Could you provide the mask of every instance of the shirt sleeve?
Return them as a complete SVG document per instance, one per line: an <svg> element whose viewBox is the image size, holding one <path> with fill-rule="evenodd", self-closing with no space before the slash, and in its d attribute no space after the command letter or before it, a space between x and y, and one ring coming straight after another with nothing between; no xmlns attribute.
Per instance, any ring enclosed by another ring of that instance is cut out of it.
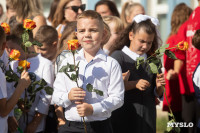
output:
<svg viewBox="0 0 200 133"><path fill-rule="evenodd" d="M39 96L40 98L38 103L35 109L38 112L42 114L46 114L47 116L49 108L49 107L51 100L52 96L47 94L45 90L43 88L40 92ZM54 75L53 66L50 62L50 64L45 64L45 67L43 67L43 74L41 78L42 78L46 81L48 86L51 87L53 87Z"/></svg>
<svg viewBox="0 0 200 133"><path fill-rule="evenodd" d="M0 80L1 78L0 83L0 99L7 98L7 92L6 81L5 76L0 67Z"/></svg>
<svg viewBox="0 0 200 133"><path fill-rule="evenodd" d="M122 73L120 65L116 62L118 61L114 61L114 64L112 64L110 76L110 83L107 89L108 93L108 97L103 100L102 101L97 103L91 104L93 107L93 115L102 115L106 113L106 114L111 112L122 106L124 102L124 92L125 88L124 87L124 83L122 77Z"/></svg>

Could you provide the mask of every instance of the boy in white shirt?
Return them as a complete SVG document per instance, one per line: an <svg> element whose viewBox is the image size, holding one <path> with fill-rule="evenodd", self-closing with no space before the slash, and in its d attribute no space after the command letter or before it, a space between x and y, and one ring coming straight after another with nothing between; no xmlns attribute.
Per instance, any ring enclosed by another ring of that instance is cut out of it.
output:
<svg viewBox="0 0 200 133"><path fill-rule="evenodd" d="M35 81L38 81L43 78L47 83L48 86L52 87L53 85L54 77L53 66L51 61L41 56L41 54L31 53L25 53L21 47L20 44L15 42L20 42L21 38L21 36L24 30L22 24L17 24L14 28L14 29L10 36L9 40L10 44L8 46L7 44L7 49L11 49L14 47L21 52L21 54L20 59L23 60L27 57L27 61L31 63L29 69L27 70L37 77L36 78ZM32 103L32 107L28 110L28 122L24 121L24 115L20 118L18 122L19 126L25 133L28 132L43 132L45 127L45 120L46 116L48 113L49 106L51 101L51 96L46 93L44 89L43 89L36 93L35 101ZM11 62L11 67L15 73L16 72L17 72L18 61L14 61L16 62ZM33 50L33 46L32 46L28 48L30 50L28 51ZM32 35L30 33L28 38L32 39ZM14 37L16 40L14 43L12 40ZM24 98L24 94L23 92L22 98ZM14 86L12 90L15 90ZM14 126L12 125L8 124L10 125L8 126ZM15 129L13 128L8 128L11 129ZM14 119L14 117L11 118ZM28 123L28 125L25 124Z"/></svg>
<svg viewBox="0 0 200 133"><path fill-rule="evenodd" d="M63 132L68 133L76 132L79 133L84 132L84 126L82 121L82 117L84 117L86 122L87 131L91 133L112 133L112 128L109 119L112 111L122 106L124 98L124 85L120 66L117 61L110 57L105 54L102 49L102 40L104 40L106 34L104 30L104 26L103 21L101 17L98 13L94 11L88 10L79 15L77 19L77 30L76 34L80 44L81 44L82 48L75 56L76 65L79 61L79 70L78 83L81 88L78 88L75 82L70 80L63 72L57 74L56 79L54 83L54 91L52 99L54 103L65 108L65 112L66 124L60 127L58 132L61 133ZM99 90L103 92L103 97L94 92L89 92L85 89L87 84L92 84L94 88ZM62 63L61 67L68 64L73 64L73 57L71 53L71 57L65 59Z"/></svg>
<svg viewBox="0 0 200 133"><path fill-rule="evenodd" d="M25 88L27 88L30 84L31 82L29 77L28 72L24 71L22 72L21 77L15 90L12 96L7 100L7 92L6 81L5 76L0 66L0 133L7 133L8 131L8 126L7 121L8 115L17 103L21 95ZM3 55L6 43L6 37L3 29L0 25L0 56L2 56Z"/></svg>

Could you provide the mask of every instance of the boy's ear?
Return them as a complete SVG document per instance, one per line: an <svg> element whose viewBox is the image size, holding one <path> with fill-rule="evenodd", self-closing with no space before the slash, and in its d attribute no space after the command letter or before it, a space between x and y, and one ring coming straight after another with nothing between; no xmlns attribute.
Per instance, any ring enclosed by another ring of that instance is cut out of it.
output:
<svg viewBox="0 0 200 133"><path fill-rule="evenodd" d="M134 34L131 30L129 33L129 40L133 40L134 36Z"/></svg>
<svg viewBox="0 0 200 133"><path fill-rule="evenodd" d="M58 44L55 40L55 43L54 41L52 45L55 47L57 47L57 43Z"/></svg>
<svg viewBox="0 0 200 133"><path fill-rule="evenodd" d="M77 32L75 32L75 36L77 37Z"/></svg>

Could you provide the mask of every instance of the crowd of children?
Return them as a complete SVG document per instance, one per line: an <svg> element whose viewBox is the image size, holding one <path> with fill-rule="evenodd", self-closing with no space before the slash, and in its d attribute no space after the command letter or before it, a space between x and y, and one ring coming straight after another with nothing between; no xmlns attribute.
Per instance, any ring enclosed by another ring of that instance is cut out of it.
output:
<svg viewBox="0 0 200 133"><path fill-rule="evenodd" d="M85 11L85 4L80 0L60 0L55 1L58 6L52 13L54 17L49 18L50 26L43 21L44 16L39 12L40 6L33 7L39 0L34 0L30 2L23 0L24 6L22 10L31 3L34 11L38 7L38 12L31 11L27 9L27 13L20 12L21 9L16 9L14 4L18 5L20 1L8 0L9 6L15 10L16 16L10 20L10 24L11 30L10 34L6 34L3 28L0 25L0 114L0 133L14 132L35 133L81 133L85 132L92 133L156 133L156 98L163 100L164 94L164 90L163 86L167 85L167 97L174 96L170 90L170 84L175 81L181 83L178 79L174 80L174 75L178 77L180 74L182 79L181 71L188 69L189 67L180 66L180 71L173 73L175 66L171 64L169 72L168 68L165 73L168 77L164 77L164 73L159 70L159 74L152 74L149 70L148 64L144 64L137 68L136 67L138 57L143 57L146 61L160 46L161 39L158 30L159 21L155 18L146 15L143 7L138 3L126 2L120 19L115 3L111 1L99 1L95 7L96 11L90 10ZM190 17L191 11L187 6L181 3L177 9L177 13L181 13L179 8L188 8L187 18L177 24L176 31L169 36L177 37L178 41L174 41L170 40L170 46L174 46L179 40L188 41L186 35L184 36L182 30L190 30L188 24L193 25L192 20L198 23L198 20ZM46 90L38 88L33 101L29 109L25 109L25 103L19 100L24 97L33 98L28 94L32 92L27 90L34 81L40 81L42 80L46 81L46 85L53 88L53 92L51 96ZM35 41L43 45L31 45L27 49L22 46L24 39L24 29L21 21L26 18L36 19L36 28L32 31L28 31L28 40L32 42ZM200 98L199 91L200 86L199 65L196 58L195 66L189 73L190 77L193 81L193 87L190 82L188 87L192 94L195 92L198 103ZM182 103L187 96L180 92L181 85L176 96L179 106L171 102L173 111L177 112L175 115L179 122L183 121L190 122L181 117L182 105L189 106L189 102L185 100L185 104ZM13 73L18 73L18 65L21 60L27 60L30 64L30 68L18 74L19 78L17 82L7 82L7 70L12 69ZM189 42L195 46L189 49L200 49L200 31L197 30L192 41L190 37ZM181 132L199 131L200 127L200 120L197 112L196 114L197 124L196 122L193 129L181 130ZM14 49L20 52L19 60L10 61L9 55ZM187 52L178 53L177 51L172 51L183 61L187 60ZM76 53L69 47L72 40L74 41L78 40L79 45L76 46ZM15 109L19 107L22 111L21 117L17 120ZM165 57L165 68L169 59ZM196 98L188 93L189 97ZM187 91L186 86L182 90ZM184 27L180 25L184 22ZM194 105L196 100L192 100ZM198 8L194 11L198 12ZM196 105L197 109L200 105ZM185 21L189 18L190 21ZM173 62L178 62L178 59Z"/></svg>

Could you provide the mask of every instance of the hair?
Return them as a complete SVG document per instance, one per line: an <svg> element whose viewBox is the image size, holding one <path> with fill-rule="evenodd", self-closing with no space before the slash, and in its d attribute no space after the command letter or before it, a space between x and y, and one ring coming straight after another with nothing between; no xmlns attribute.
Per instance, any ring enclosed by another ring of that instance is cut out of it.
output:
<svg viewBox="0 0 200 133"><path fill-rule="evenodd" d="M121 13L121 17L120 17L124 25L124 27L127 27L129 24L126 19L128 15L129 17L133 11L134 8L138 6L142 7L144 10L144 7L139 3L135 3L131 1L124 3L124 5L123 5Z"/></svg>
<svg viewBox="0 0 200 133"><path fill-rule="evenodd" d="M103 20L106 24L110 24L112 21L115 25L115 29L117 33L120 33L122 30L123 32L124 26L121 20L121 19L115 16L103 16L103 18L102 16Z"/></svg>
<svg viewBox="0 0 200 133"><path fill-rule="evenodd" d="M192 9L189 7L184 3L181 3L179 4L174 8L171 19L171 33L168 35L170 36L177 33L178 31L178 30L183 23L188 19L192 12Z"/></svg>
<svg viewBox="0 0 200 133"><path fill-rule="evenodd" d="M116 5L113 1L107 0L100 0L102 1L98 1L95 6L95 12L97 7L97 6L102 5L107 5L111 12L112 12L113 16L115 16L120 17L119 13L117 9Z"/></svg>
<svg viewBox="0 0 200 133"><path fill-rule="evenodd" d="M77 17L77 21L80 19L84 18L97 19L102 27L104 27L104 22L100 14L95 11L91 10L86 10L88 11L85 11L82 13Z"/></svg>
<svg viewBox="0 0 200 133"><path fill-rule="evenodd" d="M2 10L2 13L1 11L0 18L3 14L3 7L0 3L0 10Z"/></svg>
<svg viewBox="0 0 200 133"><path fill-rule="evenodd" d="M107 23L104 22L104 30L106 33L106 38L105 36L104 40L102 40L101 46L105 45L109 40L111 35L111 32L109 27Z"/></svg>
<svg viewBox="0 0 200 133"><path fill-rule="evenodd" d="M110 53L114 52L116 50L120 50L126 45L128 47L130 47L129 32L133 32L135 34L141 29L143 29L146 33L150 35L150 34L154 34L155 36L154 35L154 40L153 40L151 49L146 53L150 55L153 54L158 47L159 45L159 40L161 40L157 34L156 27L151 21L152 20L148 19L139 23L136 23L134 20L132 24L128 26L120 36L116 42L118 43L112 47L110 51L111 51Z"/></svg>
<svg viewBox="0 0 200 133"><path fill-rule="evenodd" d="M6 35L4 30L0 25L0 46L1 48L4 41L5 41Z"/></svg>
<svg viewBox="0 0 200 133"><path fill-rule="evenodd" d="M63 11L65 6L70 2L73 0L60 0L59 4L58 5L55 13L54 16L52 24L53 27L57 27L58 25L66 22L64 15L64 11Z"/></svg>
<svg viewBox="0 0 200 133"><path fill-rule="evenodd" d="M53 21L54 15L56 11L58 5L60 1L61 0L55 0L51 3L50 12L48 18L48 19L51 23Z"/></svg>
<svg viewBox="0 0 200 133"><path fill-rule="evenodd" d="M192 39L192 45L199 50L200 50L200 29L196 31Z"/></svg>
<svg viewBox="0 0 200 133"><path fill-rule="evenodd" d="M67 45L65 45L66 43L66 41L73 39L77 39L76 34L75 36L75 32L77 27L77 21L72 21L74 22L67 22L67 25L66 25L61 37L59 41L59 50L60 48L59 52L61 52L66 49L67 49Z"/></svg>
<svg viewBox="0 0 200 133"><path fill-rule="evenodd" d="M13 7L14 11L15 10L17 17L18 17L23 20L27 18L31 18L38 15L42 15L43 14L42 11L42 5L40 1L41 0L7 0L7 4L8 2L10 6Z"/></svg>
<svg viewBox="0 0 200 133"><path fill-rule="evenodd" d="M21 46L22 42L22 35L24 32L23 24L19 24L19 23L15 25L11 30L11 34L7 36L6 35L6 40L9 41L10 40ZM33 35L32 31L30 31L28 32L29 36L29 39L32 43L33 39Z"/></svg>
<svg viewBox="0 0 200 133"><path fill-rule="evenodd" d="M58 42L58 34L56 30L56 29L51 26L45 25L44 25L40 27L36 33L35 37L35 41L36 40L41 43L44 43L48 45L52 45L54 42Z"/></svg>

